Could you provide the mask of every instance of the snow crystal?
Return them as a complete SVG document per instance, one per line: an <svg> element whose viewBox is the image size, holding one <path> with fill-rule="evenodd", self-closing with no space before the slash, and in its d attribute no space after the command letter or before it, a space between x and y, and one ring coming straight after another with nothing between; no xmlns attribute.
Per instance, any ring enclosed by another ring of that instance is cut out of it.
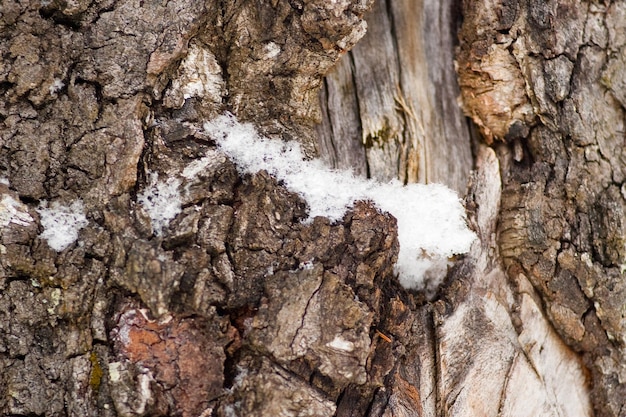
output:
<svg viewBox="0 0 626 417"><path fill-rule="evenodd" d="M49 91L50 95L55 96L58 92L62 90L65 85L61 79L55 78L52 83L49 87Z"/></svg>
<svg viewBox="0 0 626 417"><path fill-rule="evenodd" d="M150 217L153 230L157 236L161 236L164 228L168 226L170 221L176 217L182 210L182 202L179 188L181 184L181 180L177 178L169 178L165 181L159 180L157 173L152 173L150 183L144 191L138 195L137 201L138 201Z"/></svg>
<svg viewBox="0 0 626 417"><path fill-rule="evenodd" d="M268 59L272 59L279 55L281 51L281 49L277 44L273 42L269 42L269 43L265 45L264 49L266 54L266 58Z"/></svg>
<svg viewBox="0 0 626 417"><path fill-rule="evenodd" d="M46 200L42 202L37 210L41 217L41 224L44 230L39 236L42 239L46 240L51 248L58 252L62 251L68 247L78 239L78 233L83 227L87 226L88 222L84 213L84 206L82 200L75 200L71 205L67 206L57 202L51 203L49 208Z"/></svg>
<svg viewBox="0 0 626 417"><path fill-rule="evenodd" d="M314 267L313 259L310 260L305 262L301 262L299 265L299 269L302 270L312 270Z"/></svg>
<svg viewBox="0 0 626 417"><path fill-rule="evenodd" d="M406 288L433 291L445 276L449 257L468 252L476 236L467 227L465 220L465 211L455 192L440 184L412 184L405 186L396 181L386 184L355 177L351 171L336 171L327 167L319 160L306 161L298 143L286 143L261 137L252 125L239 123L233 115L224 115L204 124L204 128L217 142L220 149L232 159L242 173L253 173L264 170L283 182L288 189L299 194L307 201L309 208L309 221L316 216L324 216L333 221L341 219L357 200L370 200L381 210L389 213L397 219L400 250L396 267L400 282Z"/></svg>
<svg viewBox="0 0 626 417"><path fill-rule="evenodd" d="M344 339L337 335L332 341L327 343L326 346L327 346L333 349L346 352L353 352L355 347L353 343Z"/></svg>

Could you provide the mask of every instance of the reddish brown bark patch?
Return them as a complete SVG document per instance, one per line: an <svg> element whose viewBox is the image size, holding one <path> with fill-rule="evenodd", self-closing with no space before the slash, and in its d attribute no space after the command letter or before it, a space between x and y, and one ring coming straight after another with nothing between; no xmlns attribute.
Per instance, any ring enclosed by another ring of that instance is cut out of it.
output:
<svg viewBox="0 0 626 417"><path fill-rule="evenodd" d="M152 390L156 398L154 402L159 410L164 412L164 403L169 405L168 415L197 416L209 407L209 401L222 394L225 355L223 350L227 337L214 325L204 319L167 316L159 320L150 319L147 309L140 309L133 305L124 305L117 317L116 325L111 334L117 354L131 363L149 369L158 388Z"/></svg>

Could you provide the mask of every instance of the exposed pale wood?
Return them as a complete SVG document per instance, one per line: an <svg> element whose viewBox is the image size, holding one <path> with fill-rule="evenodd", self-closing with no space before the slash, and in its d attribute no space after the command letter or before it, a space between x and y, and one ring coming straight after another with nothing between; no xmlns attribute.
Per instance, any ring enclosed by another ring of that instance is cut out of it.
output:
<svg viewBox="0 0 626 417"><path fill-rule="evenodd" d="M320 154L337 168L356 166L359 173L364 159L371 177L386 181L395 178L409 182L441 182L461 193L465 192L467 177L472 165L468 130L457 103L458 90L453 63L453 51L455 18L451 1L386 1L377 2L368 17L368 32L358 45L343 58L333 72L327 76L325 94L320 97L324 110L322 123L318 130ZM344 130L337 128L343 124L352 128ZM326 127L332 124L335 130L330 130ZM351 92L356 90L356 101Z"/></svg>
<svg viewBox="0 0 626 417"><path fill-rule="evenodd" d="M471 415L508 417L519 416L591 416L592 412L585 372L581 359L564 344L543 313L538 295L524 275L510 281L499 259L496 235L501 196L500 167L494 151L482 145L477 150L477 171L472 183L470 199L476 210L473 219L479 238L453 276L458 280L451 286L447 296L435 304L435 314L438 367L438 411L449 416L464 416Z"/></svg>
<svg viewBox="0 0 626 417"><path fill-rule="evenodd" d="M361 140L361 128L360 121L354 117L353 109L358 107L358 99L353 79L353 62L349 59L341 59L332 73L326 77L320 95L321 99L322 123L318 128L318 132L324 132L319 135L318 149L321 156L332 166L339 169L352 169L355 174L361 176L367 176L367 167L366 152ZM343 140L333 141L333 137L343 138Z"/></svg>
<svg viewBox="0 0 626 417"><path fill-rule="evenodd" d="M460 32L459 77L466 109L479 126L488 142L501 141L496 147L504 172L498 244L511 281L528 280L540 296L546 310L545 315L564 342L580 353L591 375L593 405L598 416L623 417L626 409L626 381L624 377L626 326L624 319L626 241L626 196L623 183L626 177L625 112L622 80L626 74L626 63L623 58L626 47L625 27L626 5L625 1L603 2L570 0L514 2L468 1L463 2L465 18Z"/></svg>

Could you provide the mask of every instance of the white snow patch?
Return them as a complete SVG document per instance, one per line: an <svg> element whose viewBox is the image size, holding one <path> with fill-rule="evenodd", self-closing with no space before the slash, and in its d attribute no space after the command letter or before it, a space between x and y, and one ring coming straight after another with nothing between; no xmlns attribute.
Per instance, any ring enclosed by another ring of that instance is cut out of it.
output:
<svg viewBox="0 0 626 417"><path fill-rule="evenodd" d="M26 206L8 195L3 195L0 201L0 228L3 228L7 226L11 223L23 226L27 226L34 221L30 215Z"/></svg>
<svg viewBox="0 0 626 417"><path fill-rule="evenodd" d="M78 239L78 232L88 224L87 220L84 213L84 206L81 199L74 201L71 205L67 206L57 202L52 202L49 207L46 201L42 202L37 210L41 217L41 224L45 230L38 236L46 240L51 248L58 252L62 251L68 247Z"/></svg>
<svg viewBox="0 0 626 417"><path fill-rule="evenodd" d="M55 96L65 85L61 79L55 78L52 83L49 87L49 92L51 96Z"/></svg>
<svg viewBox="0 0 626 417"><path fill-rule="evenodd" d="M312 270L314 267L313 259L310 260L305 262L301 262L299 265L299 269L302 270Z"/></svg>
<svg viewBox="0 0 626 417"><path fill-rule="evenodd" d="M164 228L168 226L170 221L176 217L182 210L182 201L179 189L182 181L178 178L169 178L164 181L158 179L158 174L154 171L151 175L150 183L142 193L138 195L137 201L140 203L151 219L152 227L154 232L157 236L161 236Z"/></svg>
<svg viewBox="0 0 626 417"><path fill-rule="evenodd" d="M386 184L355 177L351 171L336 171L327 167L319 160L306 161L298 143L276 141L261 137L252 125L239 123L234 116L226 114L204 124L204 128L218 143L219 148L236 163L241 173L254 173L264 170L283 182L288 189L301 195L309 205L309 222L316 216L324 216L333 221L341 219L349 208L358 200L369 200L382 210L388 212L397 219L400 250L396 268L401 283L405 288L433 290L445 277L449 258L456 254L467 253L476 236L466 225L464 208L455 192L440 184L412 184L405 186L396 181Z"/></svg>
<svg viewBox="0 0 626 417"><path fill-rule="evenodd" d="M10 186L10 183L8 179L6 178L0 178L0 184L3 184L7 186Z"/></svg>
<svg viewBox="0 0 626 417"><path fill-rule="evenodd" d="M267 55L265 55L267 59L272 59L279 55L281 51L281 50L280 46L273 42L269 42L264 46L265 54Z"/></svg>
<svg viewBox="0 0 626 417"><path fill-rule="evenodd" d="M333 349L346 352L353 352L355 347L353 343L344 339L339 336L335 336L335 337L332 341L327 343L326 346L327 346Z"/></svg>

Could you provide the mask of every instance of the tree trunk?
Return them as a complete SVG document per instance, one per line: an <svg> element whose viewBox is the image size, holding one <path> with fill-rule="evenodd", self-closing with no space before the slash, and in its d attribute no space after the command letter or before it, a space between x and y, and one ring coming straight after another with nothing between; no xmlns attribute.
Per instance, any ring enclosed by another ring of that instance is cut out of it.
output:
<svg viewBox="0 0 626 417"><path fill-rule="evenodd" d="M529 415L626 416L625 226L624 219L626 2L520 1L516 2L370 0L223 0L214 2L123 0L18 3L3 0L0 9L0 122L0 414L50 416L510 416ZM269 138L298 141L308 156L318 154L333 166L384 181L442 182L465 196L468 220L478 237L469 253L456 260L435 299L400 286L393 267L399 251L396 220L369 202L359 202L337 223L318 216L308 223L306 202L265 171L244 175L216 144L220 136L203 125L228 111ZM458 95L474 124L467 123L457 103Z"/></svg>

